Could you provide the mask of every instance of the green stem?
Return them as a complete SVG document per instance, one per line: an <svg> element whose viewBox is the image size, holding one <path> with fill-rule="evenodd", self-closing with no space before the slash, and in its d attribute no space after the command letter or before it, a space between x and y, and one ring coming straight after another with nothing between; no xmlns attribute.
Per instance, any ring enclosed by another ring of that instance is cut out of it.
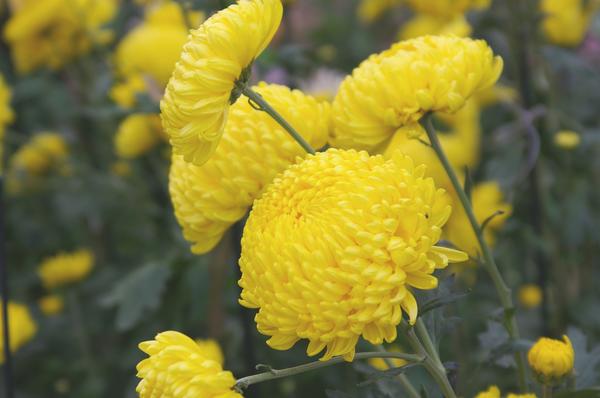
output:
<svg viewBox="0 0 600 398"><path fill-rule="evenodd" d="M542 397L545 398L552 398L553 394L553 390L551 386L544 384L542 387Z"/></svg>
<svg viewBox="0 0 600 398"><path fill-rule="evenodd" d="M438 363L439 365L443 365L442 364L438 351L433 342L426 328L424 323L421 318L418 318L415 325L416 332L428 354L434 358Z"/></svg>
<svg viewBox="0 0 600 398"><path fill-rule="evenodd" d="M81 310L76 292L73 290L69 290L66 294L68 305L74 328L75 337L79 345L84 362L85 362L91 377L95 377L97 374L95 363L94 361L90 343L88 338L82 315Z"/></svg>
<svg viewBox="0 0 600 398"><path fill-rule="evenodd" d="M492 280L504 311L505 320L504 325L511 339L515 340L519 338L519 331L515 316L515 310L512 298L511 290L506 284L496 264L491 250L484 238L483 233L474 213L469 199L464 190L439 141L434 127L433 126L430 113L422 118L422 124L426 131L432 147L447 173L465 211L482 251L484 267ZM518 370L518 379L520 387L523 391L527 391L525 360L523 354L519 352L514 354Z"/></svg>
<svg viewBox="0 0 600 398"><path fill-rule="evenodd" d="M343 357L336 357L326 361L318 361L283 369L270 369L269 371L245 377L237 380L234 389L240 393L249 386L255 384L276 379L292 376L314 370L346 362ZM354 358L358 360L376 358L393 358L406 360L406 361L419 363L424 361L424 357L419 355L390 352L366 352L364 353L357 353Z"/></svg>
<svg viewBox="0 0 600 398"><path fill-rule="evenodd" d="M424 357L423 365L428 371L440 388L445 398L456 398L456 395L447 377L446 371L443 365L436 359L437 353L435 357L427 353L427 350L417 336L413 328L405 325L400 325L405 334L411 346L416 352Z"/></svg>
<svg viewBox="0 0 600 398"><path fill-rule="evenodd" d="M400 374L396 376L396 377L402 386L405 390L409 397L414 398L421 398L419 393L412 384L408 377L404 374ZM395 367L391 359L389 358L382 358L390 370ZM380 345L375 346L378 352L387 352L385 348Z"/></svg>
<svg viewBox="0 0 600 398"><path fill-rule="evenodd" d="M289 123L267 102L264 99L261 95L253 90L247 84L243 84L239 86L242 93L252 101L252 102L259 107L257 109L265 112L268 114L290 134L293 139L297 141L300 146L309 154L315 154L316 152L312 147Z"/></svg>

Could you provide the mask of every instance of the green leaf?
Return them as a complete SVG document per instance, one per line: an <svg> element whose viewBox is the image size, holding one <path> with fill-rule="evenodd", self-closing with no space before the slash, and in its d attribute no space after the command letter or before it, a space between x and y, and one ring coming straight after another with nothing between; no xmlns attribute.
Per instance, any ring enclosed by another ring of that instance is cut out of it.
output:
<svg viewBox="0 0 600 398"><path fill-rule="evenodd" d="M572 343L575 354L575 356L576 388L586 388L596 386L600 381L598 367L600 364L600 346L596 346L592 350L588 351L588 343L587 338L583 332L577 328L573 327L569 327L567 334Z"/></svg>
<svg viewBox="0 0 600 398"><path fill-rule="evenodd" d="M470 292L466 292L462 293L452 293L439 297L434 298L427 301L422 305L419 311L421 316L428 312L433 310L455 302L459 300L468 296Z"/></svg>
<svg viewBox="0 0 600 398"><path fill-rule="evenodd" d="M136 325L147 311L155 310L159 305L162 293L171 274L171 269L167 266L154 263L150 263L133 271L122 280L102 299L101 304L108 306L113 306L117 307L117 314L115 323L117 331L125 331L130 329Z"/></svg>

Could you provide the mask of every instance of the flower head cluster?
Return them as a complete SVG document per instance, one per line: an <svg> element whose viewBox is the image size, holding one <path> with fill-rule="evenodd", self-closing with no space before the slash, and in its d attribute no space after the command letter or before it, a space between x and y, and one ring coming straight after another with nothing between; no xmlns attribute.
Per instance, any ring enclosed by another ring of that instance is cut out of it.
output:
<svg viewBox="0 0 600 398"><path fill-rule="evenodd" d="M117 11L117 0L24 0L13 3L12 14L4 29L4 37L11 48L11 54L18 72L27 73L40 67L48 67L54 69L58 69L75 57L90 50L94 44L107 42L111 36L110 32L103 29L102 25L110 21Z"/></svg>
<svg viewBox="0 0 600 398"><path fill-rule="evenodd" d="M48 289L56 288L82 279L89 274L93 267L94 258L91 252L87 250L81 250L71 253L62 253L44 260L40 265L38 269L38 274L41 279L44 286Z"/></svg>
<svg viewBox="0 0 600 398"><path fill-rule="evenodd" d="M114 142L115 150L119 157L126 159L130 159L138 157L144 154L153 148L160 140L163 133L160 118L157 114L132 114L122 121L115 136Z"/></svg>
<svg viewBox="0 0 600 398"><path fill-rule="evenodd" d="M10 163L11 171L18 172L24 172L33 175L40 175L46 172L52 167L58 164L65 159L68 153L68 148L65 141L60 134L51 132L44 132L35 135L30 141L19 149L12 157Z"/></svg>
<svg viewBox="0 0 600 398"><path fill-rule="evenodd" d="M172 331L168 331L156 335L155 340L143 342L138 347L149 356L137 365L137 377L142 378L136 389L140 398L152 398L156 397L173 398L190 398L194 397L213 398L242 398L242 396L232 390L235 383L235 379L231 372L223 370L221 361L223 356L215 357L216 350L212 349L206 349L182 333Z"/></svg>
<svg viewBox="0 0 600 398"><path fill-rule="evenodd" d="M255 318L259 332L271 337L267 342L273 349L286 350L301 339L309 339L307 353L312 356L327 348L323 360L340 355L349 360L353 359L356 344L360 335L373 344L396 339L396 326L401 322L403 310L414 323L418 313L417 303L410 289L434 289L438 281L432 274L436 269L446 267L449 262L467 260L464 253L436 246L442 227L452 211L446 203L444 190L437 190L432 180L424 177L425 167L414 167L410 159L400 155L387 161L381 156L370 157L366 152L331 149L326 152L316 154L289 168L270 185L260 199L256 200L244 230L240 263L242 277L239 283L242 288L240 303L245 307L259 309Z"/></svg>
<svg viewBox="0 0 600 398"><path fill-rule="evenodd" d="M39 300L38 304L41 310L44 314L49 316L54 315L59 313L63 310L64 304L64 300L59 296L55 294L51 294L43 297Z"/></svg>
<svg viewBox="0 0 600 398"><path fill-rule="evenodd" d="M176 154L182 155L186 161L199 165L205 163L215 150L222 135L226 122L230 104L236 101L239 94L234 90L236 82L247 80L252 62L267 46L278 29L282 16L282 5L280 0L241 0L210 17L197 29L192 31L168 84L161 106L163 125Z"/></svg>
<svg viewBox="0 0 600 398"><path fill-rule="evenodd" d="M543 337L538 340L532 347L528 353L528 362L538 378L544 383L551 384L560 380L572 372L574 365L575 354L570 339L564 334L562 341Z"/></svg>
<svg viewBox="0 0 600 398"><path fill-rule="evenodd" d="M490 386L488 390L479 393L475 398L500 398L501 394L500 389L496 386ZM509 393L505 398L536 398L536 394L519 394Z"/></svg>
<svg viewBox="0 0 600 398"><path fill-rule="evenodd" d="M34 321L27 307L21 304L12 302L8 302L8 318L10 342L10 351L14 352L33 338L37 330L37 326ZM4 363L4 327L2 317L0 317L0 364Z"/></svg>
<svg viewBox="0 0 600 398"><path fill-rule="evenodd" d="M389 49L366 60L342 83L333 105L334 131L331 141L333 145L342 148L373 149L388 140L397 130L405 125L416 122L426 113L431 111L453 113L461 109L472 95L493 85L497 80L502 70L502 59L496 56L484 41L448 36L425 36L396 43Z"/></svg>
<svg viewBox="0 0 600 398"><path fill-rule="evenodd" d="M161 93L169 80L187 37L188 31L181 6L173 1L166 1L148 10L142 23L129 32L118 45L115 54L115 66L122 80L110 90L112 98L121 106L130 107L135 103L135 96L148 90L147 78L151 79ZM190 12L190 18L194 26L199 25L203 19L202 13Z"/></svg>
<svg viewBox="0 0 600 398"><path fill-rule="evenodd" d="M581 136L577 132L568 130L562 130L557 132L554 136L554 143L557 147L568 150L572 150L576 148L580 145L581 141Z"/></svg>
<svg viewBox="0 0 600 398"><path fill-rule="evenodd" d="M543 32L550 42L558 45L567 46L576 46L582 41L589 28L593 16L600 4L593 1L587 2L583 0L541 0L540 3L541 10L545 17L542 23Z"/></svg>
<svg viewBox="0 0 600 398"><path fill-rule="evenodd" d="M276 175L294 162L297 157L305 155L302 149L267 113L255 111L244 97L232 106L222 139L213 156L202 167L185 162L181 156L174 154L170 175L169 188L177 219L182 227L186 239L193 243L192 252L200 254L209 251L218 243L225 232L232 224L244 216L253 202ZM319 148L326 143L330 128L330 106L296 90L291 90L284 86L261 84L252 88L266 99L313 146Z"/></svg>

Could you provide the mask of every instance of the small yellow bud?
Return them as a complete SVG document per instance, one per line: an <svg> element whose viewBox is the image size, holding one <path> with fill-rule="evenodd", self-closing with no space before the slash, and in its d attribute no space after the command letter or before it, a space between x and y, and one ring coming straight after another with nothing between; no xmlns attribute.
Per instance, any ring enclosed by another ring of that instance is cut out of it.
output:
<svg viewBox="0 0 600 398"><path fill-rule="evenodd" d="M543 294L542 289L538 286L534 284L526 284L519 289L518 296L519 301L522 306L527 309L533 309L538 307L541 303L543 299Z"/></svg>
<svg viewBox="0 0 600 398"><path fill-rule="evenodd" d="M63 311L64 305L64 301L60 296L56 295L48 295L41 298L38 302L38 304L41 310L45 315L50 316L55 315Z"/></svg>
<svg viewBox="0 0 600 398"><path fill-rule="evenodd" d="M554 139L555 146L565 149L569 150L574 149L580 145L581 140L580 136L577 132L573 131L565 130L561 130L555 134Z"/></svg>
<svg viewBox="0 0 600 398"><path fill-rule="evenodd" d="M561 379L572 372L574 364L574 360L575 354L571 342L567 336L563 334L563 341L542 337L533 345L528 354L528 362L541 382L545 384L551 384Z"/></svg>
<svg viewBox="0 0 600 398"><path fill-rule="evenodd" d="M498 387L496 386L490 386L487 390L479 393L475 398L500 398L500 391Z"/></svg>

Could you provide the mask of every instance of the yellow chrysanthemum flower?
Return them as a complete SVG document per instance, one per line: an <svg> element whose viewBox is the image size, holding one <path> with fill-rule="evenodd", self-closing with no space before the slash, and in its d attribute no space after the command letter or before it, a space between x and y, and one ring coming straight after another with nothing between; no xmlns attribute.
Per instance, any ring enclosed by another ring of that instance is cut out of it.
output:
<svg viewBox="0 0 600 398"><path fill-rule="evenodd" d="M402 26L398 36L400 40L405 40L428 35L451 35L459 37L469 37L473 29L463 14L459 14L449 19L442 17L433 16L426 14L418 14Z"/></svg>
<svg viewBox="0 0 600 398"><path fill-rule="evenodd" d="M475 398L499 398L501 397L501 393L498 387L496 386L489 386L488 390L480 392Z"/></svg>
<svg viewBox="0 0 600 398"><path fill-rule="evenodd" d="M3 76L0 73L0 176L2 175L4 162L3 158L4 146L4 141L5 129L8 124L12 122L14 118L14 114L10 104L11 100L11 90L5 83Z"/></svg>
<svg viewBox="0 0 600 398"><path fill-rule="evenodd" d="M404 310L413 324L418 314L417 302L410 289L434 289L438 280L431 274L438 268L445 268L449 262L467 260L466 253L435 246L451 210L446 203L444 191L436 189L432 179L423 178L425 167L414 168L411 159L400 155L387 161L381 156L370 157L366 152L331 150L316 154L289 168L274 181L254 204L244 230L240 263L242 277L239 283L242 288L240 303L245 307L259 309L255 318L259 332L270 337L267 343L274 349L287 350L301 339L309 339L307 354L313 357L327 347L323 360L342 355L347 360L353 360L356 344L360 335L373 344L393 341Z"/></svg>
<svg viewBox="0 0 600 398"><path fill-rule="evenodd" d="M132 114L122 121L115 136L114 144L116 153L120 158L127 159L137 158L152 149L160 140L163 133L159 116L155 114Z"/></svg>
<svg viewBox="0 0 600 398"><path fill-rule="evenodd" d="M55 256L47 258L42 262L38 269L38 274L41 279L44 286L48 289L52 289L81 280L91 272L94 260L93 255L89 250L81 250L71 253L61 253Z"/></svg>
<svg viewBox="0 0 600 398"><path fill-rule="evenodd" d="M50 316L55 315L63 311L64 305L64 300L60 296L52 294L53 295L48 295L41 298L38 302L38 304L41 310L45 315Z"/></svg>
<svg viewBox="0 0 600 398"><path fill-rule="evenodd" d="M68 153L68 148L65 141L60 134L51 132L44 132L35 135L23 146L14 154L10 161L11 171L18 172L25 172L34 175L41 175L65 159Z"/></svg>
<svg viewBox="0 0 600 398"><path fill-rule="evenodd" d="M139 74L134 74L120 80L111 87L110 94L110 98L119 105L124 108L131 108L137 103L137 95L144 93L147 89L147 85L143 76Z"/></svg>
<svg viewBox="0 0 600 398"><path fill-rule="evenodd" d="M426 113L431 111L453 113L462 108L469 97L493 85L497 80L502 70L502 59L495 55L484 41L446 36L424 36L398 43L382 53L372 56L361 64L342 84L333 103L334 132L331 141L335 147L371 150L384 143L402 126L416 122Z"/></svg>
<svg viewBox="0 0 600 398"><path fill-rule="evenodd" d="M575 354L570 340L567 335L563 335L563 341L542 337L531 348L528 353L528 362L538 378L544 383L551 384L560 380L572 372L574 365Z"/></svg>
<svg viewBox="0 0 600 398"><path fill-rule="evenodd" d="M115 55L115 62L119 73L123 76L150 76L161 88L165 87L172 73L187 38L188 32L180 5L173 2L166 2L147 12L144 22L128 33L118 45ZM199 25L203 18L199 16L194 16L194 23ZM135 83L139 86L139 77Z"/></svg>
<svg viewBox="0 0 600 398"><path fill-rule="evenodd" d="M10 342L10 351L14 352L33 338L37 330L37 326L30 313L27 307L23 305L9 301L7 306ZM3 318L0 316L0 364L4 363L4 329Z"/></svg>
<svg viewBox="0 0 600 398"><path fill-rule="evenodd" d="M540 0L541 11L546 15L541 25L545 35L549 41L555 44L565 46L576 46L582 41L589 28L593 15L600 5L600 3L593 1L587 2L583 0Z"/></svg>
<svg viewBox="0 0 600 398"><path fill-rule="evenodd" d="M192 31L167 87L161 106L163 125L176 154L182 155L185 160L200 166L207 161L215 150L224 130L230 105L236 101L239 95L235 89L236 82L247 80L252 62L267 46L278 29L282 16L282 5L280 0L241 0L210 17L197 29Z"/></svg>
<svg viewBox="0 0 600 398"><path fill-rule="evenodd" d="M505 397L508 398L537 398L536 394L530 393L522 394L518 394L510 393Z"/></svg>
<svg viewBox="0 0 600 398"><path fill-rule="evenodd" d="M149 356L137 365L137 377L142 379L136 389L140 398L152 398L156 397L173 398L201 397L206 398L243 398L240 394L232 390L236 381L232 373L228 371L224 371L220 362L214 356L214 351L204 349L191 339L183 334L175 331L167 331L157 335L155 340L140 343L139 348Z"/></svg>
<svg viewBox="0 0 600 398"><path fill-rule="evenodd" d="M217 341L209 339L196 339L195 342L198 346L204 357L215 361L222 366L224 365L224 358L223 353Z"/></svg>
<svg viewBox="0 0 600 398"><path fill-rule="evenodd" d="M458 14L462 14L471 9L483 9L489 7L491 0L408 0L408 4L417 12L440 16L454 16Z"/></svg>
<svg viewBox="0 0 600 398"><path fill-rule="evenodd" d="M554 144L558 147L569 150L575 149L580 145L581 141L581 137L577 132L568 130L561 130L554 135Z"/></svg>
<svg viewBox="0 0 600 398"><path fill-rule="evenodd" d="M380 17L384 13L390 9L394 8L401 4L403 0L361 0L357 10L357 14L359 19L364 23L371 23Z"/></svg>
<svg viewBox="0 0 600 398"><path fill-rule="evenodd" d="M216 151L209 161L200 167L184 161L180 155L173 155L169 188L177 219L182 227L185 238L193 244L192 251L197 254L207 253L216 245L229 227L244 216L253 202L276 175L305 153L280 125L264 112L256 112L244 97L232 106L222 139ZM325 145L330 129L330 106L298 91L283 86L262 84L252 88L262 95L313 147L319 148Z"/></svg>
<svg viewBox="0 0 600 398"><path fill-rule="evenodd" d="M476 219L480 225L493 214L498 210L504 213L494 217L487 225L484 231L484 240L492 247L495 243L495 236L498 230L501 229L512 212L512 206L503 200L503 194L497 182L490 181L480 183L474 186L471 193L471 202ZM459 200L454 191L451 191L452 202L457 205L453 207L454 211L444 230L446 238L450 241L458 248L467 252L472 257L477 257L481 250L476 236L465 212Z"/></svg>
<svg viewBox="0 0 600 398"><path fill-rule="evenodd" d="M103 29L103 25L110 21L117 11L117 0L25 0L17 3L13 6L11 19L7 22L4 31L4 37L11 48L11 53L16 69L21 73L27 73L40 67L48 67L52 69L58 69L78 55L88 52L94 44L100 44L105 43L110 39L111 33Z"/></svg>
<svg viewBox="0 0 600 398"><path fill-rule="evenodd" d="M541 303L543 299L543 292L541 288L537 285L533 284L528 284L521 286L518 292L518 296L519 302L524 308L531 309L537 308Z"/></svg>

